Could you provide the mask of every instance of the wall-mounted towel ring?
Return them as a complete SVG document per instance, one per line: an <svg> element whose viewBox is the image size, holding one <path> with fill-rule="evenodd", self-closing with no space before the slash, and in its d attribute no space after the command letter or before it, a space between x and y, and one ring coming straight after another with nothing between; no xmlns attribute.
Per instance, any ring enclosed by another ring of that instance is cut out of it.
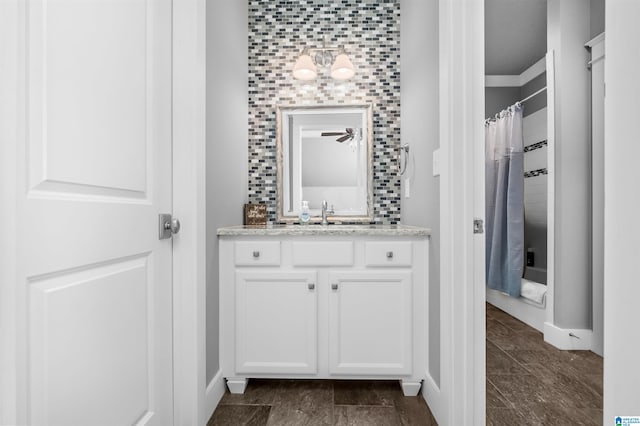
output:
<svg viewBox="0 0 640 426"><path fill-rule="evenodd" d="M405 144L400 147L399 154L399 158L398 165L399 173L401 176L406 172L409 153L409 144ZM404 159L403 164L401 167L400 165L402 157L402 153L404 150Z"/></svg>

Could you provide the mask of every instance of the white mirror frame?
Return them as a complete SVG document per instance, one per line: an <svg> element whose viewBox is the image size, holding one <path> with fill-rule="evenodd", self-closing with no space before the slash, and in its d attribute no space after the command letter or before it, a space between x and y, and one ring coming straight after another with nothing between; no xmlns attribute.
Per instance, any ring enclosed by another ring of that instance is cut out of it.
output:
<svg viewBox="0 0 640 426"><path fill-rule="evenodd" d="M343 112L351 113L364 112L366 119L366 161L367 165L366 176L366 214L358 215L343 215L337 214L328 216L329 222L369 223L374 221L373 208L373 123L372 112L373 108L371 104L356 104L352 105L318 105L310 106L280 105L276 107L277 137L277 221L281 223L292 223L298 221L298 215L285 214L283 192L285 188L284 171L285 167L284 163L283 134L284 128L283 115L299 112L308 114L314 112L338 113ZM310 222L319 223L322 218L318 215L312 215Z"/></svg>

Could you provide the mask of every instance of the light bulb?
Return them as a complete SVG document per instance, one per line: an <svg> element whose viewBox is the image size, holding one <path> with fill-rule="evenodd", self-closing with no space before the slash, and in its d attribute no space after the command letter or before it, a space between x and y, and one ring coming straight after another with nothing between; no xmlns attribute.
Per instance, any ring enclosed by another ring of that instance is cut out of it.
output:
<svg viewBox="0 0 640 426"><path fill-rule="evenodd" d="M331 68L331 74L332 78L339 80L346 80L353 77L355 74L354 67L348 56L344 53L340 53L336 58L334 63Z"/></svg>
<svg viewBox="0 0 640 426"><path fill-rule="evenodd" d="M293 75L295 79L302 80L314 80L317 76L317 69L313 61L308 53L303 52L298 58L294 67L293 71Z"/></svg>

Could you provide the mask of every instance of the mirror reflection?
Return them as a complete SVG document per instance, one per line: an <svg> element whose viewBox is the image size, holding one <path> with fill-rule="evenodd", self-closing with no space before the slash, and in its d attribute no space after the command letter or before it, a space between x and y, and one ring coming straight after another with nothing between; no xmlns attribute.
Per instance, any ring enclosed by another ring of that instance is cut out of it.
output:
<svg viewBox="0 0 640 426"><path fill-rule="evenodd" d="M371 108L369 105L324 107L278 107L278 215L280 221L295 221L299 215L303 200L308 202L310 214L314 219L320 216L323 200L327 201L329 215L340 221L369 221L372 217L371 201L372 195L371 174Z"/></svg>

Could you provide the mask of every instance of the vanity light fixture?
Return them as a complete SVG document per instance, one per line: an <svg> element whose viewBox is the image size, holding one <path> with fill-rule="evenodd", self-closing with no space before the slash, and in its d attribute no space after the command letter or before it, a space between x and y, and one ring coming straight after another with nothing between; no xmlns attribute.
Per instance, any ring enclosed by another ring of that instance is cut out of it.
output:
<svg viewBox="0 0 640 426"><path fill-rule="evenodd" d="M317 69L309 53L309 49L306 47L298 58L294 67L293 74L294 78L301 80L314 80L317 76Z"/></svg>
<svg viewBox="0 0 640 426"><path fill-rule="evenodd" d="M337 80L346 80L355 76L355 69L350 59L343 48L331 47L326 47L324 42L322 48L311 48L305 47L296 61L293 71L294 78L301 80L314 80L317 76L317 66L326 67L331 66L331 77Z"/></svg>

